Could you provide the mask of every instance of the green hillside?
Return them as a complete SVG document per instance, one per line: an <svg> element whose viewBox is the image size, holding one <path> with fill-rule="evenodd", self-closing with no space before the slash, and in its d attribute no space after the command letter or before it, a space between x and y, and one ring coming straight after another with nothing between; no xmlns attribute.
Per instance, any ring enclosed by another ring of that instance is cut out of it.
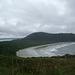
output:
<svg viewBox="0 0 75 75"><path fill-rule="evenodd" d="M27 37L21 40L28 41L40 41L53 42L53 41L56 42L64 42L75 41L75 34L69 33L64 33L54 34L41 32L35 32L37 33L33 33L27 36Z"/></svg>
<svg viewBox="0 0 75 75"><path fill-rule="evenodd" d="M10 41L5 41L7 42L3 41L5 42L0 42L0 54L7 55L16 55L16 51L21 50L19 49L23 49L29 47L40 45L53 43L58 42L74 42L75 40L75 34L71 34L70 32L70 34L66 33L55 34L51 34L42 32L36 32L38 33L33 33L24 38L16 40Z"/></svg>

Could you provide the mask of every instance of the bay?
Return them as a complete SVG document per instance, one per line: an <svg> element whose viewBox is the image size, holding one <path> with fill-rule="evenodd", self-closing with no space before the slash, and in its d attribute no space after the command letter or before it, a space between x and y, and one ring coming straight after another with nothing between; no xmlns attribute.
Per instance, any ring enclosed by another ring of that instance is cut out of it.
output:
<svg viewBox="0 0 75 75"><path fill-rule="evenodd" d="M65 42L67 43L63 42L61 43L56 43L43 45L32 47L20 50L16 52L16 55L20 57L26 57L24 58L31 57L46 57L57 56L61 55L60 56L67 54L71 54L75 55L75 42Z"/></svg>

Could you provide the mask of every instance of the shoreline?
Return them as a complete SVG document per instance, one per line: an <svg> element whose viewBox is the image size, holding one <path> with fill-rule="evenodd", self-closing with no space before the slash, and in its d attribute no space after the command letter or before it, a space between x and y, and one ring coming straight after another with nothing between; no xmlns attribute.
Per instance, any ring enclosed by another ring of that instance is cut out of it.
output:
<svg viewBox="0 0 75 75"><path fill-rule="evenodd" d="M55 55L53 52L59 51L57 50L58 48L65 47L65 46L68 46L72 44L75 44L75 42L59 42L59 43L52 43L52 44L40 45L40 46L29 47L30 48L22 49L16 52L16 54L18 57L24 57L24 58L27 58L27 57L52 57L52 56L59 56L59 55ZM50 50L41 50L39 51L38 49L40 49L43 48L43 49L46 48L50 46L50 47L53 47L52 49L54 50L50 51ZM50 54L49 52L51 52ZM44 52L44 51L46 51ZM44 47L44 48L43 47ZM55 47L55 48L54 47ZM41 52L41 53L40 53ZM45 55L46 54L46 55Z"/></svg>

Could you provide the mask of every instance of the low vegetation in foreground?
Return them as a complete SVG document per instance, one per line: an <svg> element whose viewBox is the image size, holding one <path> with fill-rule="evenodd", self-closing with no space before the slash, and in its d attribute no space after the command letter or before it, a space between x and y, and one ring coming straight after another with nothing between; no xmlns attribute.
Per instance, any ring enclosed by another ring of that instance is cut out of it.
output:
<svg viewBox="0 0 75 75"><path fill-rule="evenodd" d="M46 57L32 58L22 58L16 57L10 56L12 57L1 55L0 56L0 75L75 75L75 55L68 55L68 54L64 56L59 56L48 58L50 57Z"/></svg>

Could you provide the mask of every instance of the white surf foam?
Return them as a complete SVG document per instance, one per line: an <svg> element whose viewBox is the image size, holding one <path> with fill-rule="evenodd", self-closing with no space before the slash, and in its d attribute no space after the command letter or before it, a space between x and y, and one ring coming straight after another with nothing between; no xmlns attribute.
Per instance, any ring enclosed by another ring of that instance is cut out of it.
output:
<svg viewBox="0 0 75 75"><path fill-rule="evenodd" d="M57 56L56 53L58 50L58 48L60 48L71 45L71 44L75 44L75 42L66 43L64 42L62 43L58 43L50 44L39 46L29 48L21 50L20 49L17 53L16 52L17 56L22 57L26 57L24 58L29 57L46 57ZM44 47L43 48L43 46L44 46Z"/></svg>

